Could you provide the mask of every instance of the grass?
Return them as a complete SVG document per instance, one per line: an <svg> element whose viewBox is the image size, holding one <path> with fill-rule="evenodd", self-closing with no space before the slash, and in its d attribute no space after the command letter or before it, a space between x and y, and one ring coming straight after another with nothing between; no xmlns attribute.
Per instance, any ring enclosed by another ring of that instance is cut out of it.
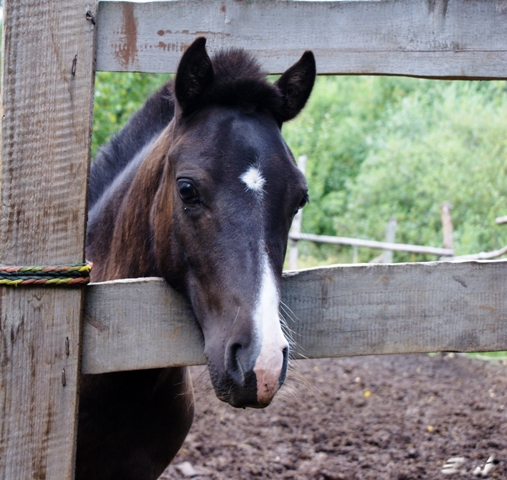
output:
<svg viewBox="0 0 507 480"><path fill-rule="evenodd" d="M466 354L472 357L480 360L493 361L497 361L507 365L507 351L499 351L495 352L490 352L472 353Z"/></svg>

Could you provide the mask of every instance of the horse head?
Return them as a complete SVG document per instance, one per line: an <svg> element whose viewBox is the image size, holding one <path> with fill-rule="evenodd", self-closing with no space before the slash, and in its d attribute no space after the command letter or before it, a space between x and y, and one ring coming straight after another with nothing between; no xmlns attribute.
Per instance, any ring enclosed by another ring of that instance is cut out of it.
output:
<svg viewBox="0 0 507 480"><path fill-rule="evenodd" d="M174 82L175 116L155 146L164 157L162 177L151 208L150 221L153 240L152 250L160 275L189 299L204 337L204 347L212 381L218 398L236 407L263 407L269 404L285 378L289 352L288 342L283 332L279 313L281 275L291 223L296 212L303 207L308 198L306 182L281 134L281 125L296 116L304 106L312 90L316 72L313 53L307 52L273 84L269 83L255 60L242 50L230 50L217 54L212 61L205 50L205 38L199 38L184 52Z"/></svg>

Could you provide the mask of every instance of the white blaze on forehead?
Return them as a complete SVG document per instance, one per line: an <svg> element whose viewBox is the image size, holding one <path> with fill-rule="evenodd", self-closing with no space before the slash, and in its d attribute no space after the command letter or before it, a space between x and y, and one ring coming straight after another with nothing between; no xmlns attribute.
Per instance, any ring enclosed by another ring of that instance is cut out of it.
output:
<svg viewBox="0 0 507 480"><path fill-rule="evenodd" d="M284 350L289 346L281 328L279 314L279 307L280 299L273 272L267 254L263 252L262 257L262 276L261 285L254 313L254 319L261 343L261 349L254 368L257 379L258 402L263 403L269 403L279 387L279 380L284 362Z"/></svg>
<svg viewBox="0 0 507 480"><path fill-rule="evenodd" d="M264 184L265 184L265 180L260 171L258 167L251 166L247 171L240 176L241 181L243 181L249 189L258 192L262 192Z"/></svg>

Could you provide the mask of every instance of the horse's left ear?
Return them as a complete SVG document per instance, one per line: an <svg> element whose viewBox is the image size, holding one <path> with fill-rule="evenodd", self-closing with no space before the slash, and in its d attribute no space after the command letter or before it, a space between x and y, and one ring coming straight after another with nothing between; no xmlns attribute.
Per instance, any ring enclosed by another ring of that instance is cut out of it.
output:
<svg viewBox="0 0 507 480"><path fill-rule="evenodd" d="M177 71L175 82L175 93L178 104L184 115L192 114L198 106L203 95L208 88L212 85L214 78L214 71L212 63L206 51L206 38L200 37L193 42L184 53L180 61Z"/></svg>
<svg viewBox="0 0 507 480"><path fill-rule="evenodd" d="M283 97L283 104L280 113L280 118L281 122L288 121L297 116L307 102L313 87L316 75L316 67L314 55L311 51L306 51L298 62L291 67L277 80L275 84L281 92Z"/></svg>

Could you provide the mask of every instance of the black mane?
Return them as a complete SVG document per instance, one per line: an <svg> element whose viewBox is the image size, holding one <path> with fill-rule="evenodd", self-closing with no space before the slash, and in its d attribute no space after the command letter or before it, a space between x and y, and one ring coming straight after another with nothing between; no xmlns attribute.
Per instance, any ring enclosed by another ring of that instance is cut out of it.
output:
<svg viewBox="0 0 507 480"><path fill-rule="evenodd" d="M100 150L91 166L88 199L88 208L91 209L107 188L139 151L166 127L173 117L175 108L174 81L171 80L149 98L144 105L110 141ZM276 116L282 102L281 94L278 88L267 81L266 75L255 58L243 50L233 48L220 51L211 58L215 75L212 88L203 95L200 104L201 108L212 105L236 106L245 111L261 110L270 111Z"/></svg>
<svg viewBox="0 0 507 480"><path fill-rule="evenodd" d="M88 193L88 209L90 210L119 173L123 171L126 166L142 148L164 129L174 116L174 103L171 81L160 89L147 100L142 108L134 114L121 131L114 135L106 145L101 148L91 166Z"/></svg>

